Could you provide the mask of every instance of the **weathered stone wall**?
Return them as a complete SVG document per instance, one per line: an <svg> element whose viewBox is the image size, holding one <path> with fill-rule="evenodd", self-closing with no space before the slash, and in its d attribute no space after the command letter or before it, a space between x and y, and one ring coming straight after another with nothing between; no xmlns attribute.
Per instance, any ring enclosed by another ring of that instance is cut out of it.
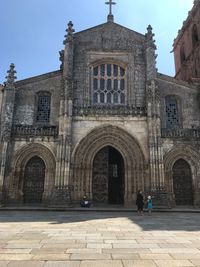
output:
<svg viewBox="0 0 200 267"><path fill-rule="evenodd" d="M59 71L51 74L47 74L37 77L17 82L16 85L15 107L14 118L14 124L33 125L35 122L36 105L36 94L41 91L45 91L51 93L51 104L50 125L58 125L59 106L60 96L61 77Z"/></svg>
<svg viewBox="0 0 200 267"><path fill-rule="evenodd" d="M74 34L75 47L75 51L74 55L75 59L74 64L74 78L76 86L76 89L74 93L74 97L77 102L81 104L89 103L91 102L90 79L90 65L97 61L118 62L124 63L127 67L127 95L126 102L135 106L144 106L145 82L146 69L145 64L145 36L130 30L117 24L111 23L106 23L88 30Z"/></svg>
<svg viewBox="0 0 200 267"><path fill-rule="evenodd" d="M45 164L45 183L43 199L43 203L49 203L54 188L55 182L55 173L56 151L56 143L54 138L41 137L33 138L25 138L21 137L20 139L15 138L8 147L5 177L4 185L4 189L5 195L4 203L19 204L23 204L23 175L25 167L29 159L35 156L39 156L43 160Z"/></svg>
<svg viewBox="0 0 200 267"><path fill-rule="evenodd" d="M173 184L173 166L177 160L182 159L186 161L190 166L193 191L194 201L194 205L198 207L200 206L200 199L199 195L200 187L200 166L199 162L200 156L200 134L199 130L200 124L199 111L200 113L198 87L192 86L192 85L182 81L178 81L170 77L159 74L158 77L158 84L161 97L161 139L163 151L165 174L165 184L170 200L171 206L175 206L175 198ZM179 117L181 122L180 126L171 129L166 127L166 116L165 97L169 95L173 96L177 99ZM181 183L181 176L180 181Z"/></svg>
<svg viewBox="0 0 200 267"><path fill-rule="evenodd" d="M199 95L198 88L189 84L185 82L177 81L174 79L168 76L162 75L158 75L158 83L161 96L161 126L162 128L166 128L166 120L165 101L165 97L169 95L174 95L177 100L180 116L182 128L193 129L191 128L196 128L200 127L200 119L199 114L200 110Z"/></svg>
<svg viewBox="0 0 200 267"><path fill-rule="evenodd" d="M174 42L174 54L176 74L176 78L180 80L184 80L188 81L192 78L200 78L200 52L199 54L200 48L200 2L198 1L197 0L192 9L188 14L188 15L187 19L183 22L183 25L181 29L178 33L178 35ZM198 26L197 27L198 41L194 46L192 34L194 25ZM186 58L181 60L181 48L183 53L184 52L185 57Z"/></svg>

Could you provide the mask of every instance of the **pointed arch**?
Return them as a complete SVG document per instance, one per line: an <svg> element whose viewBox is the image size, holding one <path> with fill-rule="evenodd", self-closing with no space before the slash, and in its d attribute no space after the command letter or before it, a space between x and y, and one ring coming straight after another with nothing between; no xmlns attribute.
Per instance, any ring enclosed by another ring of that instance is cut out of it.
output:
<svg viewBox="0 0 200 267"><path fill-rule="evenodd" d="M196 151L194 147L187 145L178 145L170 150L169 152L165 154L164 159L165 176L167 187L168 185L168 191L173 195L172 197L174 202L175 202L174 198L173 177L173 167L176 162L181 159L187 162L191 170L192 182L194 190L194 204L200 205L199 204L200 198L199 200L198 194L200 186L200 155L198 151Z"/></svg>
<svg viewBox="0 0 200 267"><path fill-rule="evenodd" d="M111 146L117 150L121 154L124 161L124 167L125 171L124 175L125 185L125 192L124 199L125 203L132 200L132 194L140 188L144 189L145 178L146 178L145 174L146 164L145 158L141 148L136 139L128 133L122 129L118 127L108 125L110 126L98 127L91 131L88 135L83 138L75 148L72 155L73 173L72 172L71 182L74 186L75 190L75 194L74 197L78 199L86 192L91 198L92 190L92 167L94 158L97 152L101 149L106 146Z"/></svg>
<svg viewBox="0 0 200 267"><path fill-rule="evenodd" d="M42 144L36 143L30 143L32 144L25 145L18 150L15 154L14 159L12 166L14 170L13 187L16 191L18 195L17 199L18 198L21 202L23 198L23 188L25 171L27 164L32 158L37 157L41 159L44 163L45 167L44 190L43 197L43 202L47 200L50 196L55 182L55 170L56 164L55 157L52 151L46 146Z"/></svg>

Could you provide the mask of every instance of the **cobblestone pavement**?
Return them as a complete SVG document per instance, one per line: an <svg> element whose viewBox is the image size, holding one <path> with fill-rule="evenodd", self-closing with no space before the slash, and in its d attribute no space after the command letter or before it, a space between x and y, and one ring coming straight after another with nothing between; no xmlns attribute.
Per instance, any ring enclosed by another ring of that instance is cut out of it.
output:
<svg viewBox="0 0 200 267"><path fill-rule="evenodd" d="M107 267L111 266L116 267L146 266L150 267L157 266L200 266L200 213L169 213L167 212L147 214L138 217L137 213L125 212L79 212L21 211L0 211L0 266L18 267L55 267Z"/></svg>

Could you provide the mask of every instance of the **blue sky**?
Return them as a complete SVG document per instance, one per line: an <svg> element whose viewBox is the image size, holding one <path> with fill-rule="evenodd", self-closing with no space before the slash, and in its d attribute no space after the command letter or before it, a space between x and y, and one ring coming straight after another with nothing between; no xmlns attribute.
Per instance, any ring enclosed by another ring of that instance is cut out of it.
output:
<svg viewBox="0 0 200 267"><path fill-rule="evenodd" d="M104 4L106 0L0 0L0 83L3 83L10 63L14 63L16 67L18 80L38 75L59 69L59 51L63 48L63 44L66 26L69 20L73 21L76 32L95 26L102 23L107 22L108 6ZM155 36L158 56L157 61L158 72L173 76L174 74L174 67L173 54L171 53L173 40L177 36L177 31L181 28L183 20L186 19L188 11L192 8L193 0L116 0L117 4L113 9L115 22L145 35L147 26L151 23Z"/></svg>

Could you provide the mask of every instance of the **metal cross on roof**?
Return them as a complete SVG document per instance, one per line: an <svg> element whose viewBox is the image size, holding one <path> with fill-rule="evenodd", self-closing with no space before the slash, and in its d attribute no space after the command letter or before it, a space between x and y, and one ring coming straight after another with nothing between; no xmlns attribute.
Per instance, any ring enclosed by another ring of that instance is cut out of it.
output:
<svg viewBox="0 0 200 267"><path fill-rule="evenodd" d="M108 5L109 5L109 10L108 21L113 21L112 7L112 5L115 5L117 3L112 1L114 0L110 0L107 2L104 3Z"/></svg>

